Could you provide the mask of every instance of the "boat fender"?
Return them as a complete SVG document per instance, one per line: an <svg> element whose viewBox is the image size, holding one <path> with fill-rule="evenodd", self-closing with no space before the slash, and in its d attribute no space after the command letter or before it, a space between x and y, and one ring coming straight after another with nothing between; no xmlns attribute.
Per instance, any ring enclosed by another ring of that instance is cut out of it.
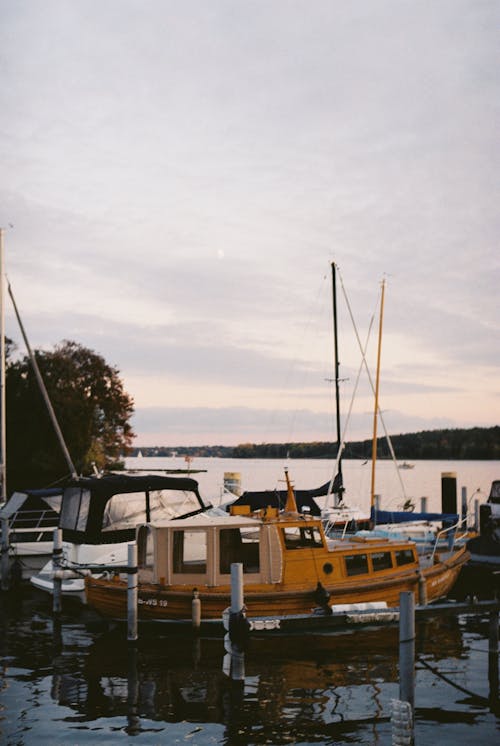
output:
<svg viewBox="0 0 500 746"><path fill-rule="evenodd" d="M314 599L317 604L328 614L332 614L332 610L328 603L331 595L324 587L319 580L316 587L314 594Z"/></svg>
<svg viewBox="0 0 500 746"><path fill-rule="evenodd" d="M237 612L230 612L229 619L229 637L232 645L234 645L242 651L245 650L248 643L250 628L250 623L246 617L245 613L242 611Z"/></svg>

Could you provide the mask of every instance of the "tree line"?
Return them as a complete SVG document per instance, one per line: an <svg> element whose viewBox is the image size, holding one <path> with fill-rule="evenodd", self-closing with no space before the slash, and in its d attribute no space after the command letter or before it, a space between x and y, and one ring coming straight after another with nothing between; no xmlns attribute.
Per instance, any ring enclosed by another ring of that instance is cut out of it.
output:
<svg viewBox="0 0 500 746"><path fill-rule="evenodd" d="M178 457L275 458L335 458L337 447L334 442L243 443L233 447L220 445L132 447L134 436L130 421L134 411L133 400L125 390L118 370L106 362L99 354L73 341L63 341L51 351L35 350L34 356L77 474L89 475L96 471L124 468L123 458L129 455L170 456L174 450ZM42 396L30 357L18 354L12 342L6 338L6 360L5 381L6 405L7 495L18 489L53 486L69 479L69 469ZM490 428L444 429L392 436L391 440L398 459L500 459L500 426ZM372 440L346 443L343 457L371 459ZM387 441L381 437L378 441L378 458L388 458L390 454Z"/></svg>
<svg viewBox="0 0 500 746"><path fill-rule="evenodd" d="M449 429L429 430L406 434L392 435L391 441L397 460L433 460L500 460L500 425L489 428ZM160 446L131 448L130 455L158 456L170 457L174 451L177 456L242 458L335 458L337 454L337 446L335 442L321 441L314 442L256 443L244 443L233 447L227 446L189 446L167 447ZM372 457L372 440L346 442L342 458L367 459ZM390 449L386 438L377 438L377 458L384 459L391 458Z"/></svg>

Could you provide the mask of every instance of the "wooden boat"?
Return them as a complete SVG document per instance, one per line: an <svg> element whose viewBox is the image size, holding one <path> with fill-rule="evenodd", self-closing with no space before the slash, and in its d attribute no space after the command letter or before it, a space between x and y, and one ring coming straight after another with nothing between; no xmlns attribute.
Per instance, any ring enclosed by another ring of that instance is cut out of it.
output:
<svg viewBox="0 0 500 746"><path fill-rule="evenodd" d="M449 592L468 557L465 547L448 553L436 553L429 565L419 556L414 542L381 539L327 539L320 518L301 514L297 511L292 487L286 473L289 498L284 512L271 508L252 513L242 507L233 509L233 515L221 516L199 515L189 519L142 525L137 529L138 567L138 621L191 623L193 598L198 597L201 603L201 620L221 624L223 613L230 603L231 564L240 562L243 567L245 609L248 620L256 619L285 620L295 617L311 618L318 615L328 616L348 604L378 604L394 607L399 606L399 594L403 591L425 592L429 602L443 597ZM85 579L87 603L105 617L116 620L127 619L127 577L116 574L112 577L89 577Z"/></svg>

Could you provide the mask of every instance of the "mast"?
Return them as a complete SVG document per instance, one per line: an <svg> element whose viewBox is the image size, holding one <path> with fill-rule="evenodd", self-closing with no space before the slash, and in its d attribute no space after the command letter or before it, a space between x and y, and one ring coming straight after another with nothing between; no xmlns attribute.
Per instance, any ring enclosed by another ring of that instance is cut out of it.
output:
<svg viewBox="0 0 500 746"><path fill-rule="evenodd" d="M378 343L375 395L373 426L372 457L371 492L371 508L374 508L375 498L375 469L377 454L377 430L378 408L380 369L382 334L385 287L385 280L383 280L381 286L381 294Z"/></svg>
<svg viewBox="0 0 500 746"><path fill-rule="evenodd" d="M342 489L343 484L341 455L340 451L341 447L340 401L339 390L339 369L340 367L338 353L338 340L337 317L337 304L336 281L336 265L332 261L332 291L333 313L334 350L334 375L335 385L336 409L337 452L338 470L337 476Z"/></svg>
<svg viewBox="0 0 500 746"><path fill-rule="evenodd" d="M0 504L7 500L6 467L6 407L5 384L5 285L4 278L5 274L4 265L4 248L3 237L4 231L0 227Z"/></svg>
<svg viewBox="0 0 500 746"><path fill-rule="evenodd" d="M13 304L14 310L33 368L37 381L45 403L57 437L72 478L77 478L77 473L74 465L72 461L48 394L35 357L32 351L20 317L10 284L8 282L8 291Z"/></svg>

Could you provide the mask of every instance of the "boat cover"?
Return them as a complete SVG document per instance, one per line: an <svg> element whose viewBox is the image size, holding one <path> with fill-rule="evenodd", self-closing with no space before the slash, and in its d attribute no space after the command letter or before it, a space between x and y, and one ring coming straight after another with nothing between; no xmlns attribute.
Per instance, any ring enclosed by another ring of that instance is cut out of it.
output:
<svg viewBox="0 0 500 746"><path fill-rule="evenodd" d="M371 507L371 519L375 524L400 523L415 521L439 521L451 525L458 523L459 518L458 514L422 512L398 511L377 510Z"/></svg>
<svg viewBox="0 0 500 746"><path fill-rule="evenodd" d="M285 507L287 499L287 489L280 490L276 489L274 490L245 492L234 502L229 505L234 506L249 505L252 511L259 510L268 507L275 507L282 511ZM315 501L314 497L328 494L329 482L321 487L311 490L294 490L297 508L301 512L308 512L312 515L321 516L321 509Z"/></svg>

